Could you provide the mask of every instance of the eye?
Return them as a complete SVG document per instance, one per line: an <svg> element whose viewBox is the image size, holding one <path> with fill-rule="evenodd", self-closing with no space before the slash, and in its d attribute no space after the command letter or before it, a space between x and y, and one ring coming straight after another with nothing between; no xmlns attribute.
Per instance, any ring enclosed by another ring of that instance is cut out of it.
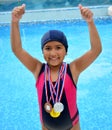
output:
<svg viewBox="0 0 112 130"><path fill-rule="evenodd" d="M59 50L63 47L60 46L57 46L56 49Z"/></svg>
<svg viewBox="0 0 112 130"><path fill-rule="evenodd" d="M48 50L47 51L51 50L51 47L46 46L44 49L44 50Z"/></svg>

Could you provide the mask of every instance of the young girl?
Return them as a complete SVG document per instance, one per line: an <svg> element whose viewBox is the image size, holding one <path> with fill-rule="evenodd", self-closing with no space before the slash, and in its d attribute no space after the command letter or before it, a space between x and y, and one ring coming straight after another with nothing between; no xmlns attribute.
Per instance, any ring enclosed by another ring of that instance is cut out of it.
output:
<svg viewBox="0 0 112 130"><path fill-rule="evenodd" d="M41 62L30 55L22 48L22 46L19 29L19 22L21 18L25 11L25 5L21 5L23 6L15 7L12 12L11 31L11 41L12 49L14 53L17 57L33 74L36 80L36 86L38 94L39 105L40 111L40 117L42 125L42 130L80 130L79 119L79 114L76 101L76 95L77 87L76 86L80 73L88 67L98 56L101 53L102 49L100 39L96 28L93 19L93 14L90 9L83 7L82 5L78 5L82 16L86 21L88 25L90 35L90 39L91 47L85 54L78 58L74 60L69 64L63 62L65 56L66 56L68 48L68 43L66 37L63 32L62 32L58 30L50 30L46 33L44 35L41 40L41 47L43 54L44 57L47 63L47 64Z"/></svg>

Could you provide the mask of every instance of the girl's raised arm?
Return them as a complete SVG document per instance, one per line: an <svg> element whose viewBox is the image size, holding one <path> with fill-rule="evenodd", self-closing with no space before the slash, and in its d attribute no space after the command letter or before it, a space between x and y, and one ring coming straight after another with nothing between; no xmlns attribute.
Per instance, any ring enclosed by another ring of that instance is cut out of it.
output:
<svg viewBox="0 0 112 130"><path fill-rule="evenodd" d="M91 44L90 50L89 50L83 55L72 62L71 61L70 67L71 65L72 74L77 78L75 79L77 82L77 79L80 73L88 67L98 56L101 52L102 51L102 47L99 35L93 20L93 14L90 9L86 8L81 5L79 5L79 8L82 16L86 21L88 25L89 32L90 38L90 46Z"/></svg>
<svg viewBox="0 0 112 130"><path fill-rule="evenodd" d="M27 53L22 47L20 32L19 27L19 22L21 18L25 11L25 6L24 4L21 6L15 7L12 12L12 16L11 27L11 44L12 50L16 56L34 75L36 79L38 76L38 74L42 65L42 63Z"/></svg>

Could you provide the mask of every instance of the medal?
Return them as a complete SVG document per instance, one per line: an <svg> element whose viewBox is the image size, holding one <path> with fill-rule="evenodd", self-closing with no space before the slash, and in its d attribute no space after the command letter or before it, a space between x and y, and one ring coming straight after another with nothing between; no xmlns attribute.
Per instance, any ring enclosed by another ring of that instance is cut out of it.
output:
<svg viewBox="0 0 112 130"><path fill-rule="evenodd" d="M62 112L64 109L64 105L60 102L56 102L54 105L54 111L57 112Z"/></svg>
<svg viewBox="0 0 112 130"><path fill-rule="evenodd" d="M52 109L52 105L50 103L46 102L44 106L45 111L48 113L50 113Z"/></svg>
<svg viewBox="0 0 112 130"><path fill-rule="evenodd" d="M54 109L54 107L50 113L50 116L54 118L56 118L60 116L60 112L55 112Z"/></svg>

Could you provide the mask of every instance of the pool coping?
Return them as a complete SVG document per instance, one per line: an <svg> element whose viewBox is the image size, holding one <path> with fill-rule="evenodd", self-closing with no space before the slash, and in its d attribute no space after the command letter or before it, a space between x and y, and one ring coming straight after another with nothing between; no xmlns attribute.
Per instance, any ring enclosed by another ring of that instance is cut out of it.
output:
<svg viewBox="0 0 112 130"><path fill-rule="evenodd" d="M73 7L71 8L61 8L51 9L47 9L31 10L26 10L26 12L23 17L22 16L21 22L26 22L41 21L59 20L66 20L78 18L81 18L80 12L78 8L79 7ZM106 5L102 6L87 6L93 11L95 19L97 17L101 17L108 16L108 7L111 5ZM10 23L11 21L11 11L7 11L9 12L0 12L0 23Z"/></svg>

